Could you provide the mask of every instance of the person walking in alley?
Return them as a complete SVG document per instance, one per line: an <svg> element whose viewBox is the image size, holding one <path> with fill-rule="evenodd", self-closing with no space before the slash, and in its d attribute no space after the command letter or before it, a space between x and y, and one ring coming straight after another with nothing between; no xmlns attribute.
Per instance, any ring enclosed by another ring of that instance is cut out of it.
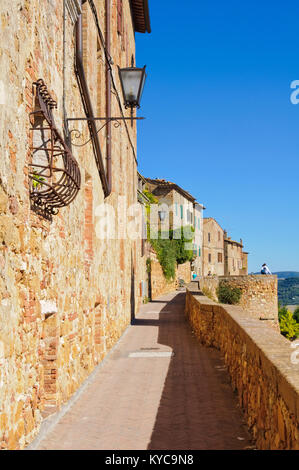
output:
<svg viewBox="0 0 299 470"><path fill-rule="evenodd" d="M267 265L266 264L265 262L262 266L261 273L261 274L270 275L272 274Z"/></svg>

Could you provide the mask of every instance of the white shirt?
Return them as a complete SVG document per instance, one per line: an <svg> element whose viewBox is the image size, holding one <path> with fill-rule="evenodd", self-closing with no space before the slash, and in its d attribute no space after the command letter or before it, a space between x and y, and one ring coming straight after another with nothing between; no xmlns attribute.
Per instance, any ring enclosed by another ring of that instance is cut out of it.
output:
<svg viewBox="0 0 299 470"><path fill-rule="evenodd" d="M265 274L270 274L271 275L272 274L268 267L266 266L268 265L262 267L263 271L264 269Z"/></svg>

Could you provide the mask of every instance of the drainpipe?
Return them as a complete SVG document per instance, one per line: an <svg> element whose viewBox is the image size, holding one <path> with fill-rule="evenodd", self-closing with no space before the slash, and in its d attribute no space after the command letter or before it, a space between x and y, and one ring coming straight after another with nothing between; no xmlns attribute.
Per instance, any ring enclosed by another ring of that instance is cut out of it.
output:
<svg viewBox="0 0 299 470"><path fill-rule="evenodd" d="M112 177L111 146L111 121L108 121L106 137L106 153L107 171L108 185L111 192L112 188ZM111 20L111 0L106 0L105 11L106 9L106 35L105 40L107 53L108 57L111 57L111 44L110 40L111 32L110 26ZM111 83L110 64L106 64L106 116L108 119L111 118Z"/></svg>
<svg viewBox="0 0 299 470"><path fill-rule="evenodd" d="M91 119L88 123L97 166L102 184L105 197L109 195L111 191L111 186L108 182L106 175L101 152L100 145L95 122L93 119L94 117L93 109L83 65L83 51L82 28L82 14L79 15L76 25L76 40L75 63L75 67L84 108L86 117ZM84 0L79 3L86 3Z"/></svg>

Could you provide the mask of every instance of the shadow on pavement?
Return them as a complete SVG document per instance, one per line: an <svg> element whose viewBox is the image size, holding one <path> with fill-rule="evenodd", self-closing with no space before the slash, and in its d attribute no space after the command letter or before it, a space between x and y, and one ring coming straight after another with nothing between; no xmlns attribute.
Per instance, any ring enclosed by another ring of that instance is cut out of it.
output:
<svg viewBox="0 0 299 470"><path fill-rule="evenodd" d="M148 449L153 450L192 450L243 449L251 444L251 438L244 420L243 415L238 405L237 398L232 389L226 367L217 350L202 346L192 333L191 329L184 317L185 293L178 293L160 312L159 321L139 320L137 324L159 324L158 343L172 348L174 354L171 359L152 434Z"/></svg>

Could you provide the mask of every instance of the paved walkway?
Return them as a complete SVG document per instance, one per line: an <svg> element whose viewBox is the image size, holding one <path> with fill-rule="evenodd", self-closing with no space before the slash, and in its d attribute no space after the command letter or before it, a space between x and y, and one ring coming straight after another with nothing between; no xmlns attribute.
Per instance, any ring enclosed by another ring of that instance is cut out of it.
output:
<svg viewBox="0 0 299 470"><path fill-rule="evenodd" d="M192 334L190 327L184 318L184 307L185 293L175 292L143 306L135 322L127 331L96 373L92 381L58 423L46 434L37 449L78 449L139 450L147 449L162 450L243 449L250 445L250 438L235 396L232 391L226 369L217 351L203 347Z"/></svg>

